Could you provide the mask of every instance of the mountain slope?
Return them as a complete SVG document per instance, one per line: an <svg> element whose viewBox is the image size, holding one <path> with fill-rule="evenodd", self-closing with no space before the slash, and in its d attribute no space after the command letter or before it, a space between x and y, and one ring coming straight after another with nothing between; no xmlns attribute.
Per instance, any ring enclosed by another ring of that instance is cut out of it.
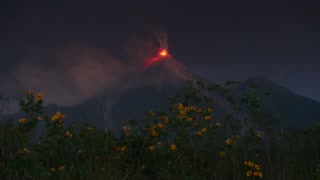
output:
<svg viewBox="0 0 320 180"><path fill-rule="evenodd" d="M88 122L95 123L98 127L103 128L106 126L116 132L123 126L122 121L125 118L129 118L140 113L150 110L167 109L169 105L167 99L170 95L175 95L181 87L185 85L186 80L200 80L210 85L211 82L191 72L182 64L172 58L169 57L157 62L140 72L128 77L128 83L121 89L109 89L102 93L74 106L68 107L53 105L45 107L45 112L52 116L56 111L60 111L67 116L67 122ZM239 100L243 94L249 90L252 83L258 84L257 92L261 99L262 116L265 121L278 125L284 120L290 127L306 127L318 121L320 116L320 103L316 101L300 96L273 82L262 77L253 77L237 86L231 93ZM210 93L209 97L213 99L215 108L214 119L218 120L226 114L236 114L229 103L222 96L217 93ZM269 97L264 96L265 92L271 93ZM21 117L21 114L16 114L15 117ZM108 116L109 121L106 120Z"/></svg>
<svg viewBox="0 0 320 180"><path fill-rule="evenodd" d="M305 127L313 124L319 120L320 116L320 102L298 95L283 87L265 78L261 77L254 77L249 79L243 83L233 90L233 92L238 98L244 93L249 91L251 84L255 83L258 85L257 94L261 99L261 109L264 120L269 120L278 123L282 120L290 127ZM267 97L265 93L271 94Z"/></svg>

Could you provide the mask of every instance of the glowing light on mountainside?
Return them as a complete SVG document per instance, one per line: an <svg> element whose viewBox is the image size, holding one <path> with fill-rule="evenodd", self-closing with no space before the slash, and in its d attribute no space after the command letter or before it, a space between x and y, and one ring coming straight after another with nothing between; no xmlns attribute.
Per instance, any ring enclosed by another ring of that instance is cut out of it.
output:
<svg viewBox="0 0 320 180"><path fill-rule="evenodd" d="M169 54L168 53L166 49L164 49L160 51L159 54L161 56L165 57Z"/></svg>
<svg viewBox="0 0 320 180"><path fill-rule="evenodd" d="M145 67L149 67L150 66L156 62L163 60L169 57L169 54L167 50L165 49L160 49L157 54L156 56L149 58L146 62Z"/></svg>

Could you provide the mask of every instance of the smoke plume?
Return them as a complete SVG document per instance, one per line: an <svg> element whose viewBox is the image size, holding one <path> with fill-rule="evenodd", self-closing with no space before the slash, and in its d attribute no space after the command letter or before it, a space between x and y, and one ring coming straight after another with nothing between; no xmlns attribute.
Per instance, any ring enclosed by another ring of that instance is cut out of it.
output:
<svg viewBox="0 0 320 180"><path fill-rule="evenodd" d="M0 80L1 84L6 84L6 86L1 87L0 92L7 96L16 97L21 94L30 89L35 91L44 93L45 97L45 102L50 103L54 103L59 105L70 106L81 102L109 88L118 89L128 88L135 83L130 81L130 77L144 70L143 65L148 57L152 57L158 48L168 48L166 34L159 31L153 31L151 36L134 36L126 41L122 50L125 55L120 57L110 53L107 48L100 48L89 44L78 42L65 43L56 45L47 45L41 44L25 49L25 53L21 59L7 75Z"/></svg>

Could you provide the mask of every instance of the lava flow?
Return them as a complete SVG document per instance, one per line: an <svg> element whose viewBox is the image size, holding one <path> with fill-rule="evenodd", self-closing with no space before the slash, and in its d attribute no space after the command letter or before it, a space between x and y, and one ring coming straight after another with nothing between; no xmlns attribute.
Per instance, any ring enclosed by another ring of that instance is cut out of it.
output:
<svg viewBox="0 0 320 180"><path fill-rule="evenodd" d="M156 62L157 62L166 58L170 56L169 55L166 49L161 49L159 50L157 55L148 59L145 65L145 67L149 67L150 66Z"/></svg>

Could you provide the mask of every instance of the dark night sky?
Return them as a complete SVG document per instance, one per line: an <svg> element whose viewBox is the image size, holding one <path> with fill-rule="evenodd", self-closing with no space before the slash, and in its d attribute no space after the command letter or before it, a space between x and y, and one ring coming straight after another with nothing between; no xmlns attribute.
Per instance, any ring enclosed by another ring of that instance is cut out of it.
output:
<svg viewBox="0 0 320 180"><path fill-rule="evenodd" d="M124 47L136 37L144 37L149 36L151 27L162 27L168 35L169 51L175 58L187 66L191 70L215 82L222 82L226 80L245 80L252 76L262 75L284 86L297 93L320 101L320 2L316 0L196 0L108 0L93 1L73 0L59 0L23 1L14 0L0 3L0 71L3 83L16 79L28 81L27 77L34 78L38 73L28 74L29 70L35 67L43 68L45 72L53 66L55 59L63 56L62 50L65 44L80 45L82 50L88 50L88 46L91 52L98 52L94 56L106 56L114 58L124 59ZM42 77L48 77L55 81L55 73ZM37 80L32 80L33 84L44 82ZM101 53L102 48L108 55Z"/></svg>

